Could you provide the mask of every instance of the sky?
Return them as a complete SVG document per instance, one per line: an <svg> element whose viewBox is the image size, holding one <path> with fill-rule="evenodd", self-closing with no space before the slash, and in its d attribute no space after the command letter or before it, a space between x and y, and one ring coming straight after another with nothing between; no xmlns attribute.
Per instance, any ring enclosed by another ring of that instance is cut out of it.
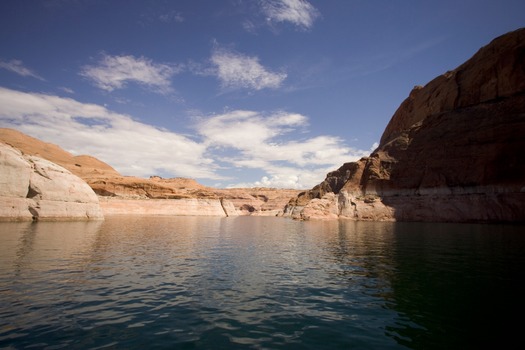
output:
<svg viewBox="0 0 525 350"><path fill-rule="evenodd" d="M369 154L377 145L383 131L395 111L416 85L424 85L437 76L457 67L494 38L525 25L525 0L204 0L2 0L0 4L0 127L12 128L44 141L53 143L76 155L87 154L99 158L126 176L188 177L212 187L267 187L308 189L321 182L329 172Z"/></svg>

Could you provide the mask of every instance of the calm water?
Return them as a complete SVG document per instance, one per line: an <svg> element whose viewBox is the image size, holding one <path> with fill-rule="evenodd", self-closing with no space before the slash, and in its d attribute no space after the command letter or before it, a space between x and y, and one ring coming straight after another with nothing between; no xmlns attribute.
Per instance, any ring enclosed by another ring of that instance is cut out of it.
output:
<svg viewBox="0 0 525 350"><path fill-rule="evenodd" d="M525 276L525 226L375 223L335 221L329 222L299 222L281 218L253 217L225 218L176 217L170 218L134 218L108 218L105 222L0 223L0 348L87 349L109 348L128 349L162 348L185 349L256 348L285 349L463 349L491 345L505 349L515 339L522 343L525 291L521 286Z"/></svg>

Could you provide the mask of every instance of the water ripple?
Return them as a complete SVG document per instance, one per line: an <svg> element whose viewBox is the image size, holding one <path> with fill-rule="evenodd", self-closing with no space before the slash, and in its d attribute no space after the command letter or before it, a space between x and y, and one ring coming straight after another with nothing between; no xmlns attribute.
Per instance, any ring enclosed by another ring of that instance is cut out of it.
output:
<svg viewBox="0 0 525 350"><path fill-rule="evenodd" d="M4 243L0 248L0 348L85 349L199 348L314 349L352 348L358 349L449 348L477 343L473 335L478 323L468 328L467 316L483 304L486 316L504 318L498 307L508 307L523 276L525 244L521 235L506 232L506 238L485 234L486 226L409 225L386 223L319 222L306 223L275 218L110 218L103 223L68 223L6 224L2 226ZM493 304L477 294L481 286L491 294Z"/></svg>

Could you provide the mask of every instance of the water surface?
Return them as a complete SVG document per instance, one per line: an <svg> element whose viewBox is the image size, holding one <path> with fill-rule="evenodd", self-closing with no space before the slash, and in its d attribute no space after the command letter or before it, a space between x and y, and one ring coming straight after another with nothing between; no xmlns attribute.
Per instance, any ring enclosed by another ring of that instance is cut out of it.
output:
<svg viewBox="0 0 525 350"><path fill-rule="evenodd" d="M132 349L156 348L205 349L235 348L248 349L464 349L492 345L504 348L514 340L520 340L524 307L522 283L525 265L525 227L516 225L476 225L356 222L346 221L301 222L280 218L256 217L221 218L207 217L119 217L97 222L0 223L0 348L84 349L97 348Z"/></svg>

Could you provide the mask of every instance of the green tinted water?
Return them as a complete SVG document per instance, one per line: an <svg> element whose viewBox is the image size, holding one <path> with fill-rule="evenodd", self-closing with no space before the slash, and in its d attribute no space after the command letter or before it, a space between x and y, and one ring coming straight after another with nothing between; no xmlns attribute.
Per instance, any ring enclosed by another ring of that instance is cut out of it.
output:
<svg viewBox="0 0 525 350"><path fill-rule="evenodd" d="M0 348L115 348L119 349L168 348L216 349L220 348L375 349L462 349L493 345L502 348L521 337L521 319L524 308L522 281L525 274L525 226L350 222L346 221L299 222L281 218L250 217L228 218L176 217L169 218L107 218L105 222L0 223Z"/></svg>

